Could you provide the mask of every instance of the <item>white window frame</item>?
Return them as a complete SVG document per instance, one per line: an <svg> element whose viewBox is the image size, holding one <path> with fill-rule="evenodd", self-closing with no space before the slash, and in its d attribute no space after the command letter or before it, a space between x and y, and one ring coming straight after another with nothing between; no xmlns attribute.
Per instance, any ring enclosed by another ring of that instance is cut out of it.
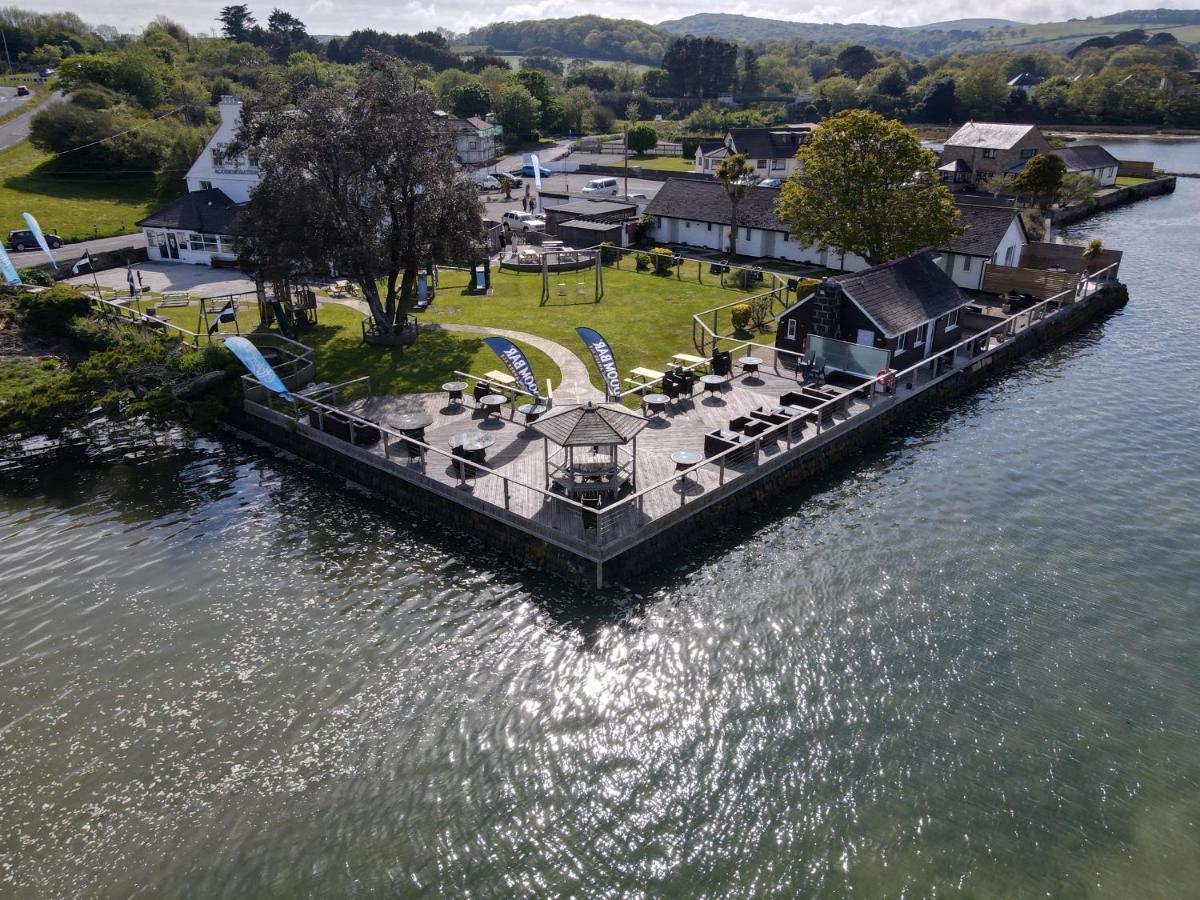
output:
<svg viewBox="0 0 1200 900"><path fill-rule="evenodd" d="M775 171L780 171L786 169L786 160L780 159L772 159L770 168Z"/></svg>
<svg viewBox="0 0 1200 900"><path fill-rule="evenodd" d="M915 329L914 330L914 347L923 347L928 337L929 327L929 323L925 323Z"/></svg>
<svg viewBox="0 0 1200 900"><path fill-rule="evenodd" d="M787 335L787 340L795 340L797 329L797 320L794 318L788 318Z"/></svg>
<svg viewBox="0 0 1200 900"><path fill-rule="evenodd" d="M956 309L946 315L945 322L944 331L949 332L958 328L960 317L961 309Z"/></svg>
<svg viewBox="0 0 1200 900"><path fill-rule="evenodd" d="M897 338L896 351L898 353L906 352L909 348L909 339L912 332L904 332Z"/></svg>
<svg viewBox="0 0 1200 900"><path fill-rule="evenodd" d="M984 148L982 155L984 159L996 159L996 150L989 148Z"/></svg>
<svg viewBox="0 0 1200 900"><path fill-rule="evenodd" d="M760 159L756 160L756 164L757 168L762 169L767 169L767 159Z"/></svg>
<svg viewBox="0 0 1200 900"><path fill-rule="evenodd" d="M963 271L967 272L971 271L972 259L971 255L963 255Z"/></svg>

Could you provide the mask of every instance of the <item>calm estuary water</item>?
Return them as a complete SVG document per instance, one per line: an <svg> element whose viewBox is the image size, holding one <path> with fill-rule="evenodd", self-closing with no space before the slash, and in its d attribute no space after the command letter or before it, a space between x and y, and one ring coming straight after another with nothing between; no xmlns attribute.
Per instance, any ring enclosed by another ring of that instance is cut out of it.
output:
<svg viewBox="0 0 1200 900"><path fill-rule="evenodd" d="M1132 301L1125 310L763 512L687 550L685 564L595 602L475 544L234 442L177 447L148 462L55 472L2 487L0 509L0 897L786 896L1163 897L1193 894L1200 879L1200 372L1197 359L1200 180L1184 179L1175 193L1080 224L1070 235L1123 248Z"/></svg>

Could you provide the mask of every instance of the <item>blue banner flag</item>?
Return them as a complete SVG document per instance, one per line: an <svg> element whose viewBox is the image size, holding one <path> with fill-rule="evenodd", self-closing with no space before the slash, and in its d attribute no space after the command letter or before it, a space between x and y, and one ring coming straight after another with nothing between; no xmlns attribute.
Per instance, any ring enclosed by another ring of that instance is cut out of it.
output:
<svg viewBox="0 0 1200 900"><path fill-rule="evenodd" d="M491 348L504 363L521 388L534 396L535 400L540 397L536 380L529 362L522 351L506 338L492 336L484 339L484 343Z"/></svg>
<svg viewBox="0 0 1200 900"><path fill-rule="evenodd" d="M19 285L21 281L5 249L0 244L0 273L9 285Z"/></svg>
<svg viewBox="0 0 1200 900"><path fill-rule="evenodd" d="M50 260L54 271L57 271L57 263L54 259L43 232L37 220L28 212L24 212L23 217L38 244Z"/></svg>
<svg viewBox="0 0 1200 900"><path fill-rule="evenodd" d="M230 350L262 385L286 399L292 399L291 395L279 376L254 344L244 337L230 337L225 339L224 346Z"/></svg>
<svg viewBox="0 0 1200 900"><path fill-rule="evenodd" d="M580 326L575 329L577 333L587 348L591 352L606 387L606 400L615 401L619 400L621 391L619 374L614 355L610 345L596 330Z"/></svg>

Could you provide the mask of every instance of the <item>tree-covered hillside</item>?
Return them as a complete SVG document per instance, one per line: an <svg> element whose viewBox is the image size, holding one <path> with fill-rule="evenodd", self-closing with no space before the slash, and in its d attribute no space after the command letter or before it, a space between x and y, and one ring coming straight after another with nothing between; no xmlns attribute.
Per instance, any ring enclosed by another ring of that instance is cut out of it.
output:
<svg viewBox="0 0 1200 900"><path fill-rule="evenodd" d="M568 18L496 23L471 30L456 43L465 46L481 46L497 52L522 52L551 49L565 56L658 65L671 35L656 27L636 20L612 19L591 15Z"/></svg>

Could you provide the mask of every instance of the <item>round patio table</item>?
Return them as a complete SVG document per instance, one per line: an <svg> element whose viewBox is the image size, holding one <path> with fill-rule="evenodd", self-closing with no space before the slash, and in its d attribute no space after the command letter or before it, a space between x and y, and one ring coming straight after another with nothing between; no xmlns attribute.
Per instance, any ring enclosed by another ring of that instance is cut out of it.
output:
<svg viewBox="0 0 1200 900"><path fill-rule="evenodd" d="M713 394L721 391L727 380L725 376L715 375L703 375L700 380L707 392Z"/></svg>
<svg viewBox="0 0 1200 900"><path fill-rule="evenodd" d="M524 416L526 425L530 425L549 409L546 405L538 403L526 403L518 407L516 410Z"/></svg>
<svg viewBox="0 0 1200 900"><path fill-rule="evenodd" d="M490 434L474 431L456 433L449 441L449 445L455 457L454 464L464 475L473 477L476 473L474 467L470 463L484 464L486 460L486 449L495 443L495 437Z"/></svg>
<svg viewBox="0 0 1200 900"><path fill-rule="evenodd" d="M749 374L757 374L760 366L762 365L762 359L754 356L745 356L737 360L742 367L744 373Z"/></svg>
<svg viewBox="0 0 1200 900"><path fill-rule="evenodd" d="M670 458L675 464L676 471L682 471L690 468L700 463L703 459L703 455L700 451L692 450L680 450L672 453Z"/></svg>
<svg viewBox="0 0 1200 900"><path fill-rule="evenodd" d="M506 396L498 394L490 394L483 397L479 400L479 404L485 408L485 416L500 415L500 407L507 403L508 399Z"/></svg>
<svg viewBox="0 0 1200 900"><path fill-rule="evenodd" d="M448 393L450 403L463 403L464 393L467 387L466 382L460 381L450 381L442 384L442 389Z"/></svg>
<svg viewBox="0 0 1200 900"><path fill-rule="evenodd" d="M391 420L391 424L405 436L423 440L425 430L433 421L432 417L424 413L411 413L397 416Z"/></svg>
<svg viewBox="0 0 1200 900"><path fill-rule="evenodd" d="M653 414L665 413L667 405L671 399L667 395L659 393L653 393L643 396L643 405Z"/></svg>

